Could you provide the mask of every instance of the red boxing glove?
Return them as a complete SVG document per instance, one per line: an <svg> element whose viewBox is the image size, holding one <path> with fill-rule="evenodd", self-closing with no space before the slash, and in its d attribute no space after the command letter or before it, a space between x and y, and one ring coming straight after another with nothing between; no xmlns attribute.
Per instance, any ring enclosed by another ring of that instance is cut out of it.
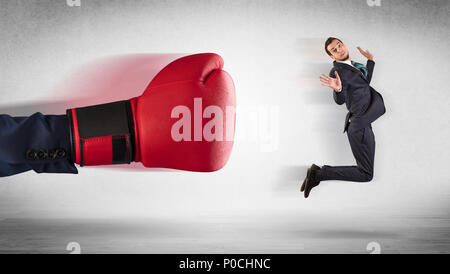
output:
<svg viewBox="0 0 450 274"><path fill-rule="evenodd" d="M172 62L157 74L146 89L142 96L123 101L100 105L67 110L71 130L72 158L74 162L82 166L118 164L128 163L132 161L141 162L147 167L156 167L205 172L220 170L227 162L233 146L235 119L235 90L233 82L228 73L222 70L223 60L218 54L206 53L183 57Z"/></svg>

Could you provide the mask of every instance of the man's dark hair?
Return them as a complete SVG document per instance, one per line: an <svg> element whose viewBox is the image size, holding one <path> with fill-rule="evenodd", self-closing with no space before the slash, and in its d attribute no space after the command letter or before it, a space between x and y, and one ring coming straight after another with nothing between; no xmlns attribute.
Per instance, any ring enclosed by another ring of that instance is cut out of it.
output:
<svg viewBox="0 0 450 274"><path fill-rule="evenodd" d="M327 54L331 56L332 55L330 51L328 50L328 46L335 40L337 40L342 43L343 42L339 39L334 37L330 37L326 40L325 45L325 50Z"/></svg>

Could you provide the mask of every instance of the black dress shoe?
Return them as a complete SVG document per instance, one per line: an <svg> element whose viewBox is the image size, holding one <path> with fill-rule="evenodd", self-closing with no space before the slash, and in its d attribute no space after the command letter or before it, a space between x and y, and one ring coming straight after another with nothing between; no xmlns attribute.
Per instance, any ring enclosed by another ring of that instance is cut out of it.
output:
<svg viewBox="0 0 450 274"><path fill-rule="evenodd" d="M301 184L301 189L300 189L302 193L305 189L306 183L308 177L310 176L311 168L308 168L306 177L305 178L302 185Z"/></svg>
<svg viewBox="0 0 450 274"><path fill-rule="evenodd" d="M318 172L321 168L314 164L308 169L308 171L307 176L304 183L304 197L307 198L308 198L309 194L312 189L320 184L320 179L318 175Z"/></svg>

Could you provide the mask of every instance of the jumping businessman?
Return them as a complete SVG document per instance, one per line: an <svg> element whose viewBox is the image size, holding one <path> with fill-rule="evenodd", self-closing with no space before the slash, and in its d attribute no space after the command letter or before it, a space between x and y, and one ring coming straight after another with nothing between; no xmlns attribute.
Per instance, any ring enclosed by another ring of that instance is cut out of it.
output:
<svg viewBox="0 0 450 274"><path fill-rule="evenodd" d="M307 170L307 175L301 187L301 191L304 192L304 197L308 198L310 191L315 187L319 185L321 181L332 180L336 180L360 182L368 182L372 180L374 172L375 139L371 124L374 121L385 113L384 101L381 95L374 89L370 85L375 64L373 55L367 50L365 51L358 47L357 48L362 55L368 59L366 66L362 64L355 62L350 58L348 50L344 43L339 38L329 37L325 43L325 51L334 61L329 76L323 74L319 77L323 85L333 89L333 96L335 101L339 106L345 103L349 112L346 116L344 130L347 134L351 149L356 161L357 166L331 166L325 165L321 167L314 164Z"/></svg>

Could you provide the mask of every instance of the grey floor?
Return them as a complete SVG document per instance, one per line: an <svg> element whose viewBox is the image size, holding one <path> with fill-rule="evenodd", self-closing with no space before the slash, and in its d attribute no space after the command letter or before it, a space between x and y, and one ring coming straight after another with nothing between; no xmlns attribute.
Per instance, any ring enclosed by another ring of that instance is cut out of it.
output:
<svg viewBox="0 0 450 274"><path fill-rule="evenodd" d="M81 253L372 253L367 249L370 242L378 245L381 253L450 253L450 215L445 213L426 214L397 216L393 214L387 216L383 214L328 216L285 214L278 214L271 217L225 216L200 216L192 218L124 219L5 219L0 221L0 253L71 253L66 250L68 243L75 242L80 245Z"/></svg>

